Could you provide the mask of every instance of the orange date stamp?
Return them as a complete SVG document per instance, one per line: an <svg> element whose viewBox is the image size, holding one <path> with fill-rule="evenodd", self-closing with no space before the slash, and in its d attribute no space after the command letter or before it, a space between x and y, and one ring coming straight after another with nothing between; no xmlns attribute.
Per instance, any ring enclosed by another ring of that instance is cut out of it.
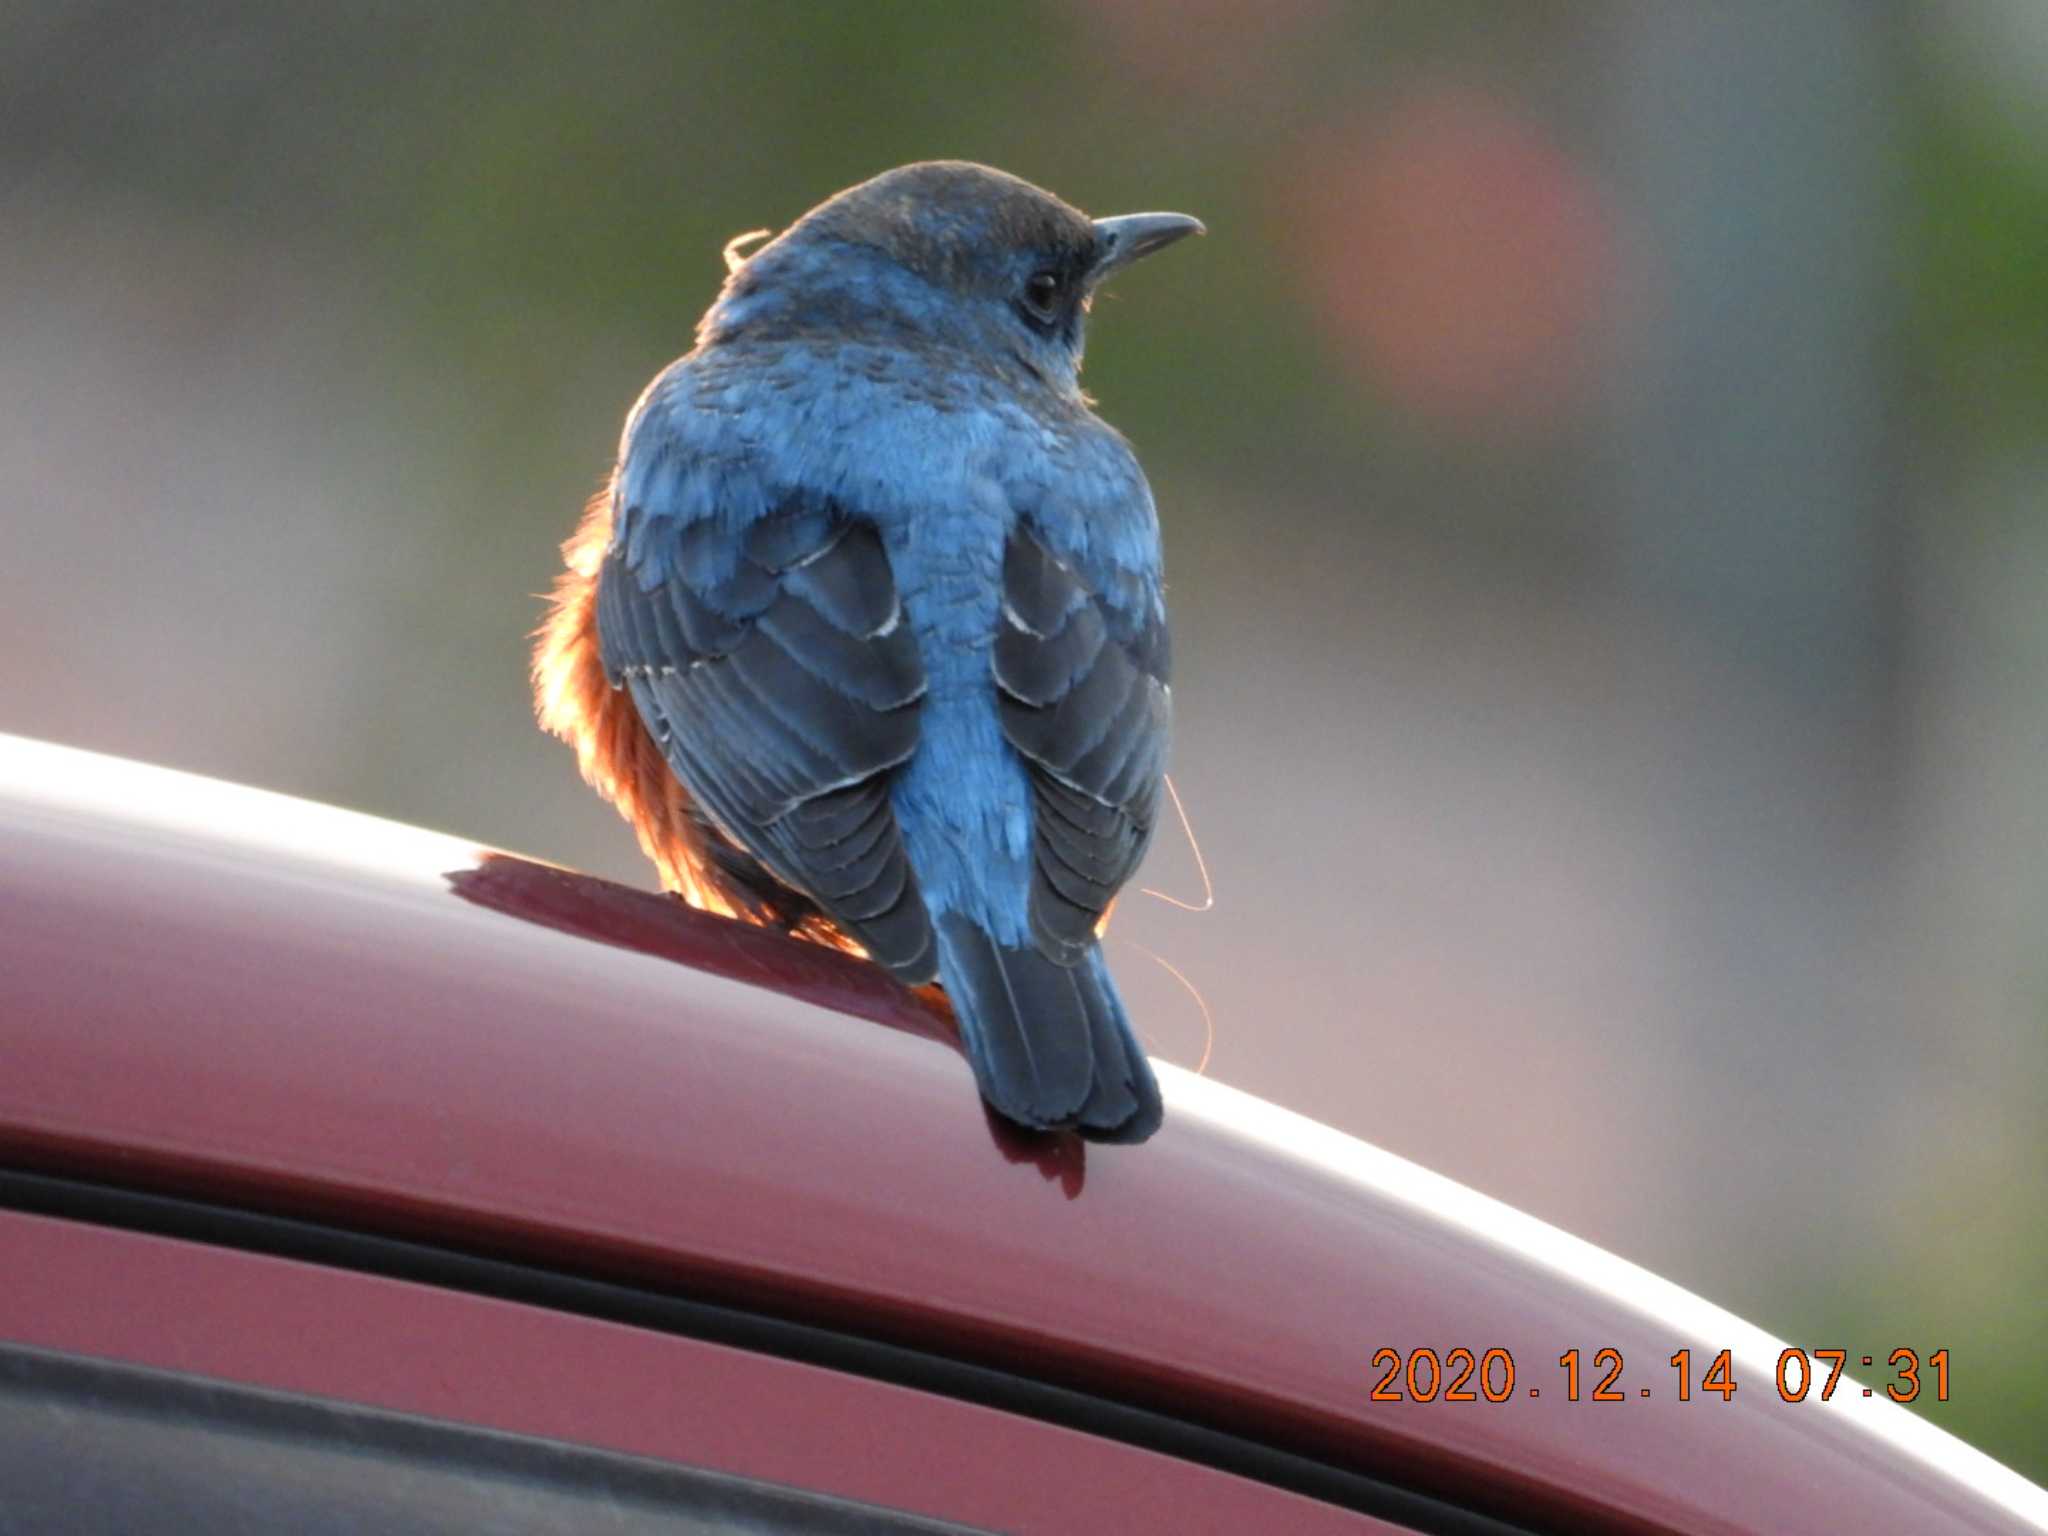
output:
<svg viewBox="0 0 2048 1536"><path fill-rule="evenodd" d="M1523 1377L1511 1350L1496 1347L1477 1352L1461 1346L1442 1353L1425 1346L1402 1351L1383 1346L1372 1355L1372 1369L1379 1374L1368 1395L1373 1402L1505 1403L1519 1395L1533 1400L1545 1396L1544 1382ZM1585 1356L1573 1347L1555 1358L1555 1376L1543 1371L1553 1391L1569 1402L1615 1403L1653 1398L1652 1385L1624 1382L1626 1363L1620 1350L1606 1347ZM1878 1358L1841 1349L1788 1347L1779 1354L1772 1390L1786 1403L1833 1399L1853 1358L1868 1369ZM1663 1363L1673 1374L1660 1394L1684 1402L1713 1397L1729 1402L1739 1389L1731 1350L1725 1348L1708 1358L1681 1347ZM1939 1348L1924 1356L1911 1348L1897 1348L1883 1359L1891 1374L1881 1387L1882 1395L1897 1403L1914 1403L1926 1390L1938 1403L1949 1401L1950 1350ZM1863 1398L1877 1397L1880 1388L1850 1383L1846 1390Z"/></svg>

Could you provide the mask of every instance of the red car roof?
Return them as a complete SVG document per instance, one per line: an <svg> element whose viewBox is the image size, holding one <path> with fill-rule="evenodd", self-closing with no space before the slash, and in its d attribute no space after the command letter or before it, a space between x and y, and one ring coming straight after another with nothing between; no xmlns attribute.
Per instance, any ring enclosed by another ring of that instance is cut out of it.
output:
<svg viewBox="0 0 2048 1536"><path fill-rule="evenodd" d="M0 736L0 1163L239 1203L722 1299L993 1366L1203 1423L1494 1512L1607 1530L2048 1530L2048 1494L1883 1397L1883 1362L1826 1401L1783 1402L1775 1388L1780 1342L1628 1263L1385 1152L1214 1082L1166 1067L1167 1128L1138 1149L1016 1137L986 1116L943 1022L865 963L695 912L656 896L367 817L108 758ZM1375 1401L1377 1351L1505 1351L1517 1378L1507 1401ZM1589 1401L1607 1348L1624 1357L1625 1402ZM1719 1350L1732 1351L1734 1396L1702 1391L1699 1378ZM1576 1347L1584 1363L1581 1401L1568 1400L1559 1355ZM1692 1400L1678 1401L1670 1355L1692 1351Z"/></svg>

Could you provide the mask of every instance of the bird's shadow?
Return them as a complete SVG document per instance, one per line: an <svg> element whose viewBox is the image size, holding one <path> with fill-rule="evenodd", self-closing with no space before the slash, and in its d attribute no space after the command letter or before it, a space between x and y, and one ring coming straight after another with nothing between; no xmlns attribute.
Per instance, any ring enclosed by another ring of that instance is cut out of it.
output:
<svg viewBox="0 0 2048 1536"><path fill-rule="evenodd" d="M659 958L777 992L837 1012L962 1049L957 1024L943 992L935 987L908 988L868 961L769 929L699 910L676 898L493 850L482 854L476 865L444 874L453 894L477 906L572 935ZM992 1142L1007 1162L1033 1165L1070 1200L1079 1196L1085 1180L1086 1143L1070 1132L1038 1133L1015 1127L982 1104Z"/></svg>

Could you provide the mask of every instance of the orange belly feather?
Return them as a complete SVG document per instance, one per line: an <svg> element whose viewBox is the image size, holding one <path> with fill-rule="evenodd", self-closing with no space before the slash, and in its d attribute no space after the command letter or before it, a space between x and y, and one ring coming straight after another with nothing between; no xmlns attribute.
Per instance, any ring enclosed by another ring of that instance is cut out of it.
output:
<svg viewBox="0 0 2048 1536"><path fill-rule="evenodd" d="M575 533L562 547L567 569L555 584L542 627L536 632L532 667L536 712L542 727L573 746L583 777L618 809L659 871L662 883L694 906L729 916L740 916L751 904L734 900L705 847L705 832L690 813L690 799L640 718L629 692L611 687L601 660L596 618L598 581L613 522L613 494L609 487L591 500Z"/></svg>

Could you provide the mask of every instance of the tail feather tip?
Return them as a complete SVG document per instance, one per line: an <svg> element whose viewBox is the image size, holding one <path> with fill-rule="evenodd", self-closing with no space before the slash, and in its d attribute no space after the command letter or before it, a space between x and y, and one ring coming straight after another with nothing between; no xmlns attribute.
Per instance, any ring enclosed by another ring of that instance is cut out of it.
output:
<svg viewBox="0 0 2048 1536"><path fill-rule="evenodd" d="M1127 1144L1145 1141L1158 1130L1164 1116L1158 1085L1096 948L1068 967L1035 949L1000 944L978 926L955 914L939 922L940 970L960 1022L963 1041L983 1097L1004 1117L1033 1130L1073 1129L1089 1139Z"/></svg>

